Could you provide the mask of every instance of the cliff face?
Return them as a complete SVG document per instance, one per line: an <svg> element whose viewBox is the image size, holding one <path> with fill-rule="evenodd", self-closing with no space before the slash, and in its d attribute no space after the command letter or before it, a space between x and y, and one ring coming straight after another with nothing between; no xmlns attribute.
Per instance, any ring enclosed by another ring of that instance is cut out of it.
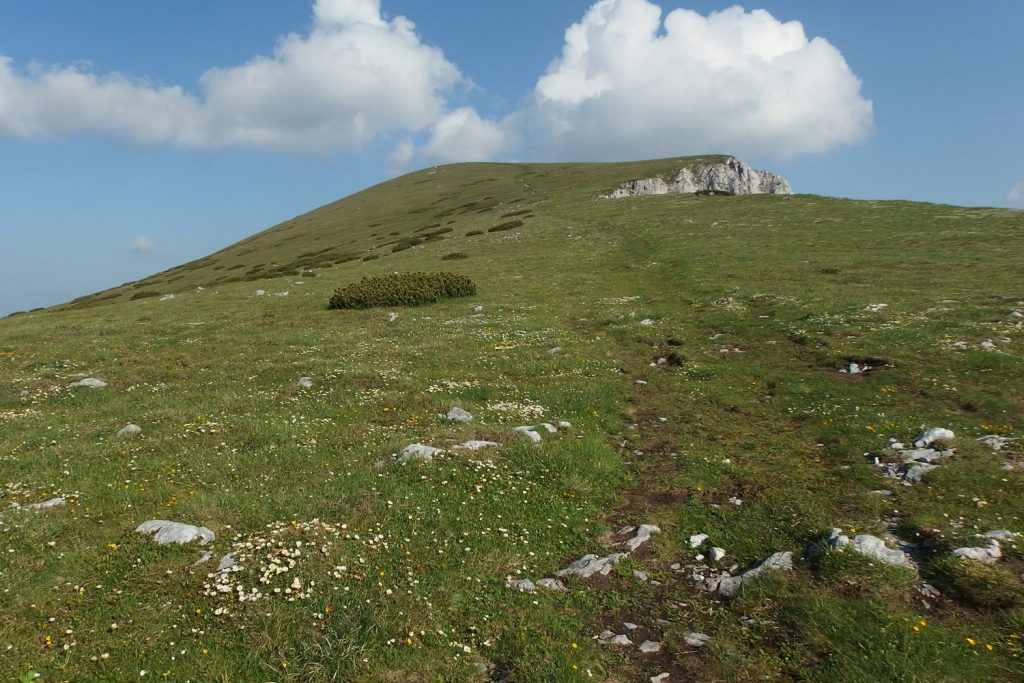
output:
<svg viewBox="0 0 1024 683"><path fill-rule="evenodd" d="M628 181L614 190L605 197L612 198L647 195L676 194L685 194L703 192L717 192L740 195L749 194L793 194L790 185L784 178L771 172L755 170L744 162L734 157L729 157L722 163L698 163L679 170L675 177L668 179L657 177Z"/></svg>

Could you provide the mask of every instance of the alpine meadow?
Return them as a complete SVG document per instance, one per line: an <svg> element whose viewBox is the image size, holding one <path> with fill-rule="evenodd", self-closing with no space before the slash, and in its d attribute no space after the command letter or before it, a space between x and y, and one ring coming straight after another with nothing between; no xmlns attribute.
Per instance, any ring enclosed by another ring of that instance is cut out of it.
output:
<svg viewBox="0 0 1024 683"><path fill-rule="evenodd" d="M718 186L662 195L633 189L665 188L737 160L715 156L622 163L461 163L420 169L286 221L204 258L61 305L0 319L0 679L24 681L665 681L1018 681L1024 678L1024 277L1024 211L791 194L771 175L774 194L747 194Z"/></svg>

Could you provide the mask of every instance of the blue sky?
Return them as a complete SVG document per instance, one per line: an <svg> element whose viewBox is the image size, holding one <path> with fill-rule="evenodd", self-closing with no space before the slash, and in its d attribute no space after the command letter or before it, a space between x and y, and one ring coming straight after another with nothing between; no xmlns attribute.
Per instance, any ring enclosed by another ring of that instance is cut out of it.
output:
<svg viewBox="0 0 1024 683"><path fill-rule="evenodd" d="M694 153L732 153L788 177L796 191L857 198L899 198L967 205L1024 207L1024 40L1024 2L995 0L983 4L920 2L765 2L734 9L727 2L659 0L521 0L517 2L365 0L179 2L4 0L0 19L0 314L47 305L129 281L209 253L269 226L413 168L457 160L588 160L645 158Z"/></svg>

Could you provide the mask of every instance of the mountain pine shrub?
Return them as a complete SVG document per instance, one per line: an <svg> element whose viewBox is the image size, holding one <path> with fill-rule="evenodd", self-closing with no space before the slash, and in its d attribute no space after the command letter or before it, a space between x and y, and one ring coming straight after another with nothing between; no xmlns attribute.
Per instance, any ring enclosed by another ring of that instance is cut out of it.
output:
<svg viewBox="0 0 1024 683"><path fill-rule="evenodd" d="M476 295L476 285L466 276L449 272L413 273L394 273L364 278L360 281L338 289L330 299L328 309L362 309L376 307L417 306L435 302L444 299Z"/></svg>

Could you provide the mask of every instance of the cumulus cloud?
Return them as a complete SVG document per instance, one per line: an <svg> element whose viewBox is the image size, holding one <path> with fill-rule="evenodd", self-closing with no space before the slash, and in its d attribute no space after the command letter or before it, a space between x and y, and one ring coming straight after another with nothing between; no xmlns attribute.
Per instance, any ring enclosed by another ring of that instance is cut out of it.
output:
<svg viewBox="0 0 1024 683"><path fill-rule="evenodd" d="M600 0L566 31L562 54L536 83L531 119L540 134L535 142L556 156L582 158L644 157L703 152L721 152L782 158L827 150L864 139L873 129L872 103L860 96L860 81L850 70L841 53L824 38L807 38L799 21L780 22L765 10L745 11L738 6L704 16L686 9L674 9L663 18L661 9L647 0Z"/></svg>
<svg viewBox="0 0 1024 683"><path fill-rule="evenodd" d="M1006 198L1006 203L1011 206L1020 208L1024 208L1024 180L1021 180L1012 187Z"/></svg>
<svg viewBox="0 0 1024 683"><path fill-rule="evenodd" d="M131 241L131 251L138 254L146 254L154 252L156 249L156 242L148 236L140 235Z"/></svg>
<svg viewBox="0 0 1024 683"><path fill-rule="evenodd" d="M193 95L179 86L157 86L119 74L96 75L73 66L30 65L25 71L16 70L11 60L0 55L0 134L22 137L68 135L95 131L142 144L168 143L195 148L247 147L317 153L359 149L376 138L413 133L448 124L450 117L466 116L468 132L483 145L494 148L485 123L473 112L449 111L444 93L464 79L455 65L449 62L438 48L422 43L409 20L401 16L388 20L382 15L379 0L317 0L313 7L313 26L306 35L290 34L280 38L271 56L258 56L237 67L208 69L199 80L199 95ZM479 151L459 140L449 139L465 153L479 156ZM448 150L436 145L432 150L452 156Z"/></svg>

